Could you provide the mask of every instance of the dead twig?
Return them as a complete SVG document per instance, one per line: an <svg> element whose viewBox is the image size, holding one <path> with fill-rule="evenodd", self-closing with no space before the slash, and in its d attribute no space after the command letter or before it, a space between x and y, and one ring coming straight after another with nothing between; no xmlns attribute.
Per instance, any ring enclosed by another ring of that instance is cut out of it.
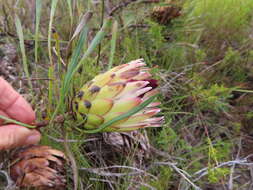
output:
<svg viewBox="0 0 253 190"><path fill-rule="evenodd" d="M109 16L113 16L116 12L124 8L125 7L126 7L130 4L135 2L138 0L127 0L129 1L122 2L114 7L113 7L109 13ZM158 3L161 1L159 0L142 0L144 1L140 1L140 3Z"/></svg>
<svg viewBox="0 0 253 190"><path fill-rule="evenodd" d="M233 177L235 166L237 164L234 163L231 168L230 171L230 176L228 184L228 188L229 190L233 190ZM239 157L241 150L242 146L241 148L242 138L240 138L238 148L239 146L238 151L236 157L236 159L239 159Z"/></svg>
<svg viewBox="0 0 253 190"><path fill-rule="evenodd" d="M138 1L136 0L130 0L128 1L122 2L116 6L112 8L113 9L109 12L109 16L113 16L117 11L127 6L132 3Z"/></svg>
<svg viewBox="0 0 253 190"><path fill-rule="evenodd" d="M100 138L91 138L87 139L81 140L72 139L68 139L67 141L68 143L72 143L83 142L84 143L94 141L100 140ZM64 142L65 140L64 139L60 139L53 137L49 135L47 135L50 139L56 142Z"/></svg>
<svg viewBox="0 0 253 190"><path fill-rule="evenodd" d="M203 168L200 170L194 173L193 176L195 176L200 175L192 181L195 181L193 182L197 181L206 175L207 175L210 170L211 170L211 171L221 167L228 166L232 166L232 168L235 164L236 165L253 166L253 163L252 162L248 162L248 157L246 157L242 159L238 159L234 160L221 163L215 167L210 169L210 168L207 167Z"/></svg>
<svg viewBox="0 0 253 190"><path fill-rule="evenodd" d="M43 121L37 122L34 124L36 127L36 129L38 129L42 127L44 127L48 125L49 125L50 121L44 120ZM56 123L60 124L64 123L65 119L66 118L62 115L60 115L56 117L53 122Z"/></svg>
<svg viewBox="0 0 253 190"><path fill-rule="evenodd" d="M157 180L157 177L151 174L146 172L146 171L139 169L135 167L127 166L113 165L115 166L111 166L99 168L80 168L80 170L88 171L89 172L93 173L97 175L111 177L117 177L132 176L142 174L146 174L144 175L149 176ZM134 171L132 172L118 173L108 172L104 171L110 169L115 169L113 168L129 169Z"/></svg>
<svg viewBox="0 0 253 190"><path fill-rule="evenodd" d="M132 182L138 184L142 186L144 186L152 190L157 190L157 189L150 185L146 183L140 182L142 181L134 180L129 180Z"/></svg>
<svg viewBox="0 0 253 190"><path fill-rule="evenodd" d="M112 184L118 184L116 182L108 180L95 178L89 178L89 180L94 181L96 181L108 183L111 189L114 190L114 186L113 188Z"/></svg>

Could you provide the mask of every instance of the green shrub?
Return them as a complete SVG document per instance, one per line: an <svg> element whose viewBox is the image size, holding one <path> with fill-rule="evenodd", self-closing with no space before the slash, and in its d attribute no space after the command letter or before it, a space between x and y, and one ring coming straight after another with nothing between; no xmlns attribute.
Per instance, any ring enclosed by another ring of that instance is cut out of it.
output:
<svg viewBox="0 0 253 190"><path fill-rule="evenodd" d="M228 88L223 86L223 85L214 84L206 86L204 84L202 80L201 82L201 77L197 75L198 76L194 76L195 81L191 84L194 89L192 92L193 99L195 100L195 103L198 109L204 111L211 111L211 110L217 113L221 111L228 111L229 105L228 99L232 97L232 88Z"/></svg>
<svg viewBox="0 0 253 190"><path fill-rule="evenodd" d="M243 42L247 39L250 31L250 23L252 19L252 15L253 1L249 0L189 0L185 3L184 10L186 17L185 22L186 28L190 28L190 37L188 31L188 39L191 39L191 42L199 42L206 47L211 54L216 56L224 51L228 45L232 45L233 47L237 47Z"/></svg>

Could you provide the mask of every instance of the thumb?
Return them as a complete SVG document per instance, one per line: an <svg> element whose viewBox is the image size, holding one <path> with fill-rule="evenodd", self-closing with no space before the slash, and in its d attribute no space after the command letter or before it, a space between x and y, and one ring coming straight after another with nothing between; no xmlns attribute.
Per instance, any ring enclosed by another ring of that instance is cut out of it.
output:
<svg viewBox="0 0 253 190"><path fill-rule="evenodd" d="M41 136L39 132L35 130L31 130L17 125L6 125L4 126L0 126L0 150L4 150L13 148L26 145L35 144L39 142Z"/></svg>

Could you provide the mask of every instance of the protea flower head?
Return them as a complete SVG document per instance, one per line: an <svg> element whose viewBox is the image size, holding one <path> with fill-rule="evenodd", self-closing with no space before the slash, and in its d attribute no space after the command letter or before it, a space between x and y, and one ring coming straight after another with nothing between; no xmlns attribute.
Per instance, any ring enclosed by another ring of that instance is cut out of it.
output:
<svg viewBox="0 0 253 190"><path fill-rule="evenodd" d="M41 189L39 190L50 189L61 190L66 189L65 169L66 159L64 153L58 150L53 149L47 146L33 145L22 149L18 151L14 157L13 163L15 164L11 166L10 172L11 178L15 181L17 186L21 187L32 188Z"/></svg>
<svg viewBox="0 0 253 190"><path fill-rule="evenodd" d="M81 122L85 129L95 129L104 123L113 119L129 111L151 97L158 93L157 86L157 81L153 79L142 58L123 65L117 66L106 72L97 76L92 80L83 86L75 98L73 108L78 120ZM160 126L163 120L163 117L154 117L160 110L157 106L161 103L157 102L152 102L147 107L135 114L125 119L119 121L104 129L102 132L110 132L115 131L119 132L132 131L140 128L151 127L156 127Z"/></svg>

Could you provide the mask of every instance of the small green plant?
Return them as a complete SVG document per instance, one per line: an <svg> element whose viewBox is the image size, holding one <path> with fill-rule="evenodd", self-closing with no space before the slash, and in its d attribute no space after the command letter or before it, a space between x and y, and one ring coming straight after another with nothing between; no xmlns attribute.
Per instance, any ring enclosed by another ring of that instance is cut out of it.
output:
<svg viewBox="0 0 253 190"><path fill-rule="evenodd" d="M201 49L197 49L195 52L195 56L196 62L202 62L206 60L207 59L207 55L205 51Z"/></svg>
<svg viewBox="0 0 253 190"><path fill-rule="evenodd" d="M233 50L230 46L226 52L224 57L220 64L218 66L216 70L218 71L218 73L220 76L229 77L231 81L240 82L244 82L247 77L247 73L246 68L247 60L243 57L239 51L235 50Z"/></svg>
<svg viewBox="0 0 253 190"><path fill-rule="evenodd" d="M226 177L228 174L229 176L230 170L229 168L209 168L208 171L208 178L209 182L214 184L220 182L222 178Z"/></svg>
<svg viewBox="0 0 253 190"><path fill-rule="evenodd" d="M228 143L218 142L215 144L214 144L210 141L212 140L208 138L207 142L208 142L209 149L208 150L208 160L209 158L208 165L208 178L209 182L214 183L218 183L221 179L226 177L230 172L230 169L228 168L218 168L216 167L221 161L226 160L230 152L230 145L232 145Z"/></svg>
<svg viewBox="0 0 253 190"><path fill-rule="evenodd" d="M158 138L157 137L157 142L158 146L160 146L163 150L167 150L167 151L171 149L175 144L175 142L176 144L179 138L176 133L171 127L167 127L165 126L160 132Z"/></svg>
<svg viewBox="0 0 253 190"><path fill-rule="evenodd" d="M194 99L195 99L198 106L200 110L206 111L208 110L212 110L217 113L221 111L228 111L229 107L229 103L228 101L232 96L232 90L231 88L227 88L222 85L214 84L209 87L210 88L205 88L200 84L193 92Z"/></svg>
<svg viewBox="0 0 253 190"><path fill-rule="evenodd" d="M168 167L158 167L156 172L159 177L157 180L152 180L149 182L149 186L150 185L158 190L164 190L165 187L168 188L173 185L173 181L172 177L173 171ZM141 185L140 190L149 190L150 188L143 186L142 187Z"/></svg>

